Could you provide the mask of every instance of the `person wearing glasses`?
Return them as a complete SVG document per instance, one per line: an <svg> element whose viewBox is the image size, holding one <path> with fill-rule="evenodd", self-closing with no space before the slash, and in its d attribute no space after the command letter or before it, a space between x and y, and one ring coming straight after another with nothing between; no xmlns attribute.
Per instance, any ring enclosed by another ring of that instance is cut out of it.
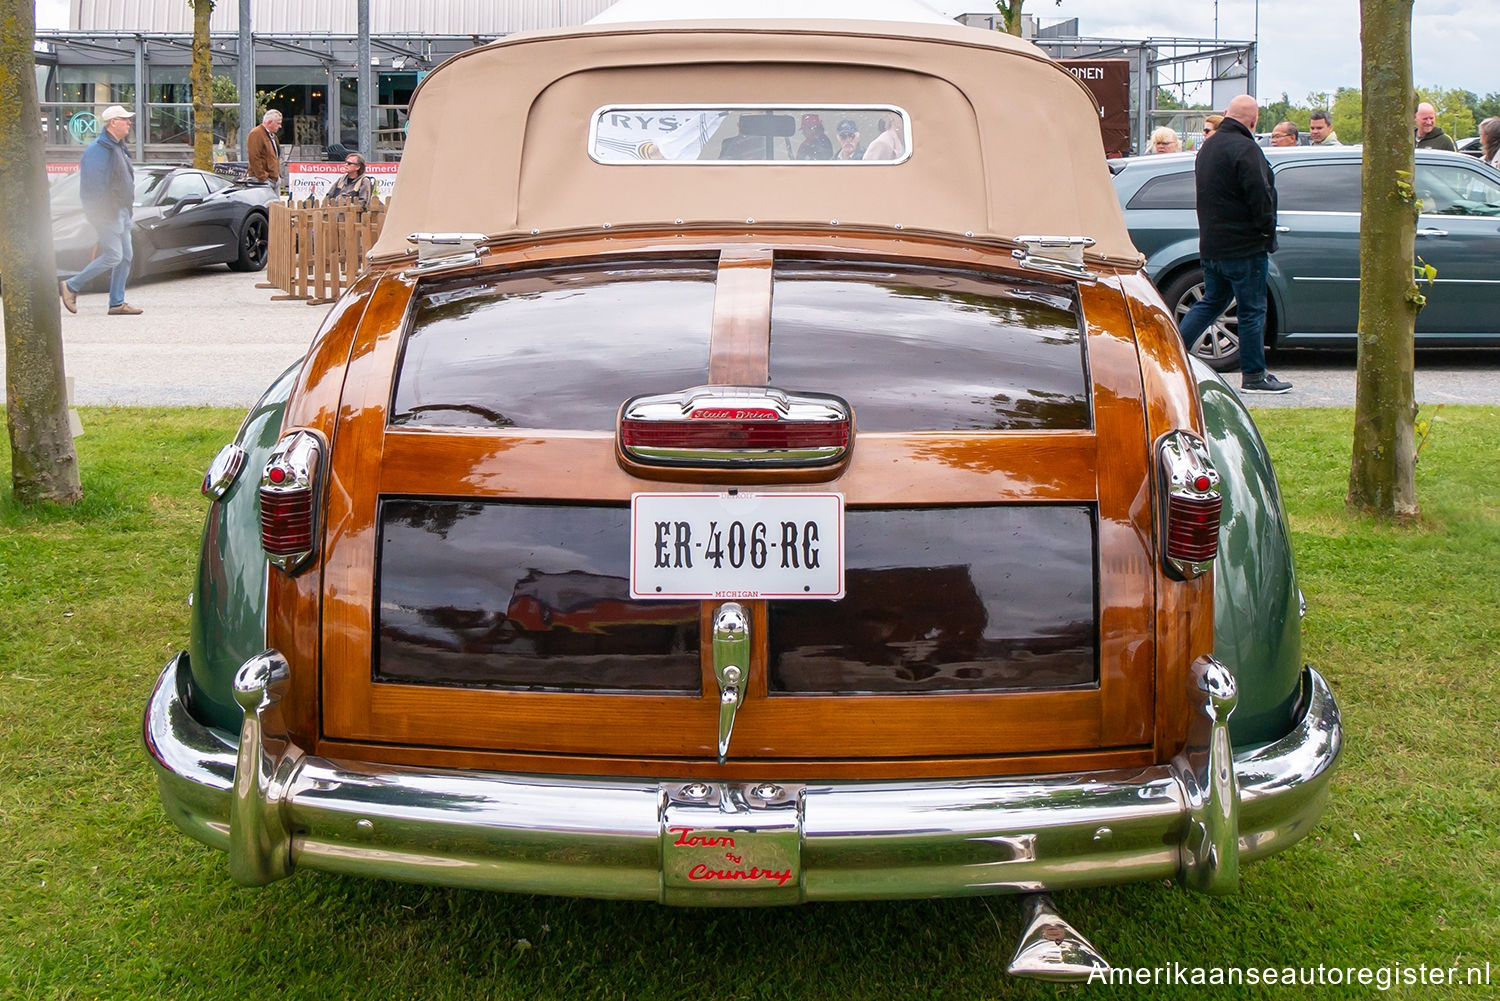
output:
<svg viewBox="0 0 1500 1001"><path fill-rule="evenodd" d="M1270 145L1274 147L1287 147L1299 145L1300 132L1296 124L1289 121L1284 121L1277 124L1273 129L1270 136Z"/></svg>
<svg viewBox="0 0 1500 1001"><path fill-rule="evenodd" d="M865 148L860 142L861 135L857 123L852 119L846 118L839 121L837 128L837 136L838 148L835 153L835 159L846 160L859 160L864 158Z"/></svg>
<svg viewBox="0 0 1500 1001"><path fill-rule="evenodd" d="M1205 139L1214 134L1218 129L1225 116L1218 114L1211 114L1205 117L1205 124L1203 130L1203 137Z"/></svg>
<svg viewBox="0 0 1500 1001"><path fill-rule="evenodd" d="M1160 126L1152 132L1150 138L1150 152L1160 154L1181 152L1181 145L1178 135L1175 130L1168 126Z"/></svg>
<svg viewBox="0 0 1500 1001"><path fill-rule="evenodd" d="M374 196L373 183L366 172L366 161L360 153L348 152L344 160L345 174L329 188L324 196L324 204L342 203L357 204L363 208L368 208Z"/></svg>

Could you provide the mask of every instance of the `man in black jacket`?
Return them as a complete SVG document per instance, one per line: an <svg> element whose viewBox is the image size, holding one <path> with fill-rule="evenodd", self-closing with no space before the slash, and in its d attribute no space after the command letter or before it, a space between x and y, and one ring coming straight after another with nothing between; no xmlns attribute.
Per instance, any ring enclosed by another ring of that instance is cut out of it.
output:
<svg viewBox="0 0 1500 1001"><path fill-rule="evenodd" d="M1233 301L1237 303L1239 358L1242 375L1241 393L1286 393L1293 386L1266 371L1263 339L1266 310L1268 255L1276 250L1276 195L1273 172L1253 136L1259 109L1254 98L1243 94L1231 100L1217 133L1202 145L1195 164L1201 264L1204 274L1204 294L1183 319L1179 329L1185 341L1191 345Z"/></svg>

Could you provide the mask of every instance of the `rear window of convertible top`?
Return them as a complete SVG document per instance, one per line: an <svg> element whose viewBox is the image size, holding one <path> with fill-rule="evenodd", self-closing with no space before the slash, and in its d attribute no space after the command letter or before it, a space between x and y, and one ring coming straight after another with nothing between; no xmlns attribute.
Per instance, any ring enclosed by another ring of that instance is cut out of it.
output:
<svg viewBox="0 0 1500 1001"><path fill-rule="evenodd" d="M857 165L901 163L908 159L912 148L911 122L905 111L890 105L823 104L734 104L707 106L674 104L607 106L596 111L591 121L588 145L589 157L602 164L776 163Z"/></svg>
<svg viewBox="0 0 1500 1001"><path fill-rule="evenodd" d="M1080 430L1091 426L1090 389L1078 307L1068 286L907 263L871 264L813 258L778 260L773 271L768 384L787 391L835 394L851 403L860 431ZM675 393L708 383L716 268L712 259L571 264L437 284L419 289L399 364L389 422L397 426L613 431L621 403L637 395Z"/></svg>

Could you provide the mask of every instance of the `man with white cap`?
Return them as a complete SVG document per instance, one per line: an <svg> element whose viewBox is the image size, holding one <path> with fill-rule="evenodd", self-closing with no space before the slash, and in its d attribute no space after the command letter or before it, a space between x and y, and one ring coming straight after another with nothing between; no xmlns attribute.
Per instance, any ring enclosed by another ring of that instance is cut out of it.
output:
<svg viewBox="0 0 1500 1001"><path fill-rule="evenodd" d="M135 114L118 105L111 105L101 115L102 128L99 136L82 154L79 167L80 196L86 217L98 234L98 253L81 272L59 285L62 304L71 313L77 313L76 296L98 275L110 271L108 315L139 315L144 311L125 302L125 288L132 262L132 227L134 192L134 174L130 155L124 143Z"/></svg>

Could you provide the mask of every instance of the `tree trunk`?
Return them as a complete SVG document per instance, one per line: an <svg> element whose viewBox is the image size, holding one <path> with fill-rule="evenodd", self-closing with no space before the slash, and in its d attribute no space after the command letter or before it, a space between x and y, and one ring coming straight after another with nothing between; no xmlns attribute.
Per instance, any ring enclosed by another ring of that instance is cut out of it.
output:
<svg viewBox="0 0 1500 1001"><path fill-rule="evenodd" d="M996 0L996 7L1001 16L1005 32L1019 37L1022 33L1022 7L1025 0Z"/></svg>
<svg viewBox="0 0 1500 1001"><path fill-rule="evenodd" d="M210 26L210 18L214 5L213 0L187 0L194 13L194 30L190 79L193 98L194 142L193 166L202 170L213 170L213 89Z"/></svg>
<svg viewBox="0 0 1500 1001"><path fill-rule="evenodd" d="M3 277L3 310L5 331L7 420L12 464L12 488L17 500L28 505L42 500L70 504L82 498L79 471L68 419L57 282L34 64L35 7L32 0L0 0L0 92L7 96L0 104L0 237L0 273Z"/></svg>
<svg viewBox="0 0 1500 1001"><path fill-rule="evenodd" d="M1413 0L1361 0L1363 67L1363 153L1358 350L1354 435L1347 508L1389 518L1409 518L1418 514L1415 481L1414 323L1423 300L1413 274L1417 209L1413 184L1414 172L1411 19Z"/></svg>

